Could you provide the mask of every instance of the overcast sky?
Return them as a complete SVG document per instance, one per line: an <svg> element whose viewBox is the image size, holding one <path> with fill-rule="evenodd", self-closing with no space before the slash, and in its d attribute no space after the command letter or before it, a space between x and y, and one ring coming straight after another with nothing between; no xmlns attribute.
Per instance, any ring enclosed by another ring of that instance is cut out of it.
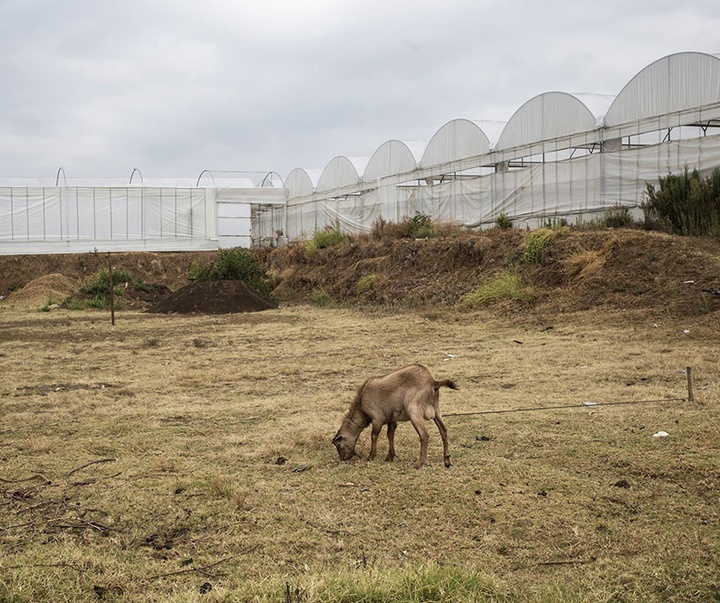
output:
<svg viewBox="0 0 720 603"><path fill-rule="evenodd" d="M552 0L360 0L0 0L0 177L54 177L61 165L69 178L129 177L135 167L147 178L196 177L203 170L276 171L284 178L293 168L322 169L335 155L368 156L389 139L427 140L449 119L506 120L527 100L548 90L616 94L641 68L669 54L688 50L720 54L720 2L684 0Z"/></svg>

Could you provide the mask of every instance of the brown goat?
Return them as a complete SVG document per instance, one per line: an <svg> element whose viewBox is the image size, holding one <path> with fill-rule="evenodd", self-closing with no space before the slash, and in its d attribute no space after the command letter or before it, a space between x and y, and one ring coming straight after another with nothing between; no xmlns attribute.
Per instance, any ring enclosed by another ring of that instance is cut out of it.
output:
<svg viewBox="0 0 720 603"><path fill-rule="evenodd" d="M383 426L387 424L387 434L389 442L389 449L386 461L393 461L395 456L394 437L398 421L410 421L420 437L420 456L415 465L416 469L421 467L426 463L429 435L425 425L426 420L433 419L441 435L444 452L444 463L447 468L451 466L446 426L442 419L439 406L439 388L444 386L455 390L459 389L452 380L437 381L427 367L421 364L415 364L397 370L381 377L371 377L361 385L333 441L341 460L348 460L358 455L355 451L355 445L360 434L368 425L372 425L371 440L371 448L368 460L373 460L376 455L377 440Z"/></svg>

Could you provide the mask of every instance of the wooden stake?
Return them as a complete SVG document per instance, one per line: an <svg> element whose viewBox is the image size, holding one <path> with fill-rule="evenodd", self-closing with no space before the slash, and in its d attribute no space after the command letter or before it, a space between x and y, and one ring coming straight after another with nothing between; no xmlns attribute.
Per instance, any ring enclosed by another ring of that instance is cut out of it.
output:
<svg viewBox="0 0 720 603"><path fill-rule="evenodd" d="M692 368L687 366L686 370L687 380L688 396L687 400L690 402L694 402L693 383Z"/></svg>

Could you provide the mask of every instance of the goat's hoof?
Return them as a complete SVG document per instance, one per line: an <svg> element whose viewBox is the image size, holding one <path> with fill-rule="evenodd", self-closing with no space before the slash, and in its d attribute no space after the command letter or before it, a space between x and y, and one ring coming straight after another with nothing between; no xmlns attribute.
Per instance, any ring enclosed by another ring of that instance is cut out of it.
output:
<svg viewBox="0 0 720 603"><path fill-rule="evenodd" d="M450 455L446 455L444 458L444 463L446 468L448 468L452 466Z"/></svg>
<svg viewBox="0 0 720 603"><path fill-rule="evenodd" d="M394 461L394 457L392 456L387 456L385 459L386 462L392 462Z"/></svg>

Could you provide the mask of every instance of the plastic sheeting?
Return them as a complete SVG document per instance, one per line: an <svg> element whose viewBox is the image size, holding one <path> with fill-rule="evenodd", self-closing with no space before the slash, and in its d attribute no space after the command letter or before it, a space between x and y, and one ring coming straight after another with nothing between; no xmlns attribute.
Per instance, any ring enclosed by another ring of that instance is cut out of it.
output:
<svg viewBox="0 0 720 603"><path fill-rule="evenodd" d="M289 240L310 237L315 230L339 226L343 231L353 233L368 232L379 218L396 222L420 212L440 221L457 223L470 227L492 226L501 213L517 223L533 226L555 218L573 218L588 220L610 208L622 207L632 209L640 208L645 198L647 182L657 184L660 177L672 173L680 173L685 167L696 168L705 176L720 165L720 134L667 142L642 147L626 148L553 162L537 163L506 171L427 184L423 181L411 186L381 186L365 192L336 199L320 199L307 197L301 200L289 199L286 211L263 215L257 226L268 231L281 229ZM272 224L261 221L273 220Z"/></svg>

